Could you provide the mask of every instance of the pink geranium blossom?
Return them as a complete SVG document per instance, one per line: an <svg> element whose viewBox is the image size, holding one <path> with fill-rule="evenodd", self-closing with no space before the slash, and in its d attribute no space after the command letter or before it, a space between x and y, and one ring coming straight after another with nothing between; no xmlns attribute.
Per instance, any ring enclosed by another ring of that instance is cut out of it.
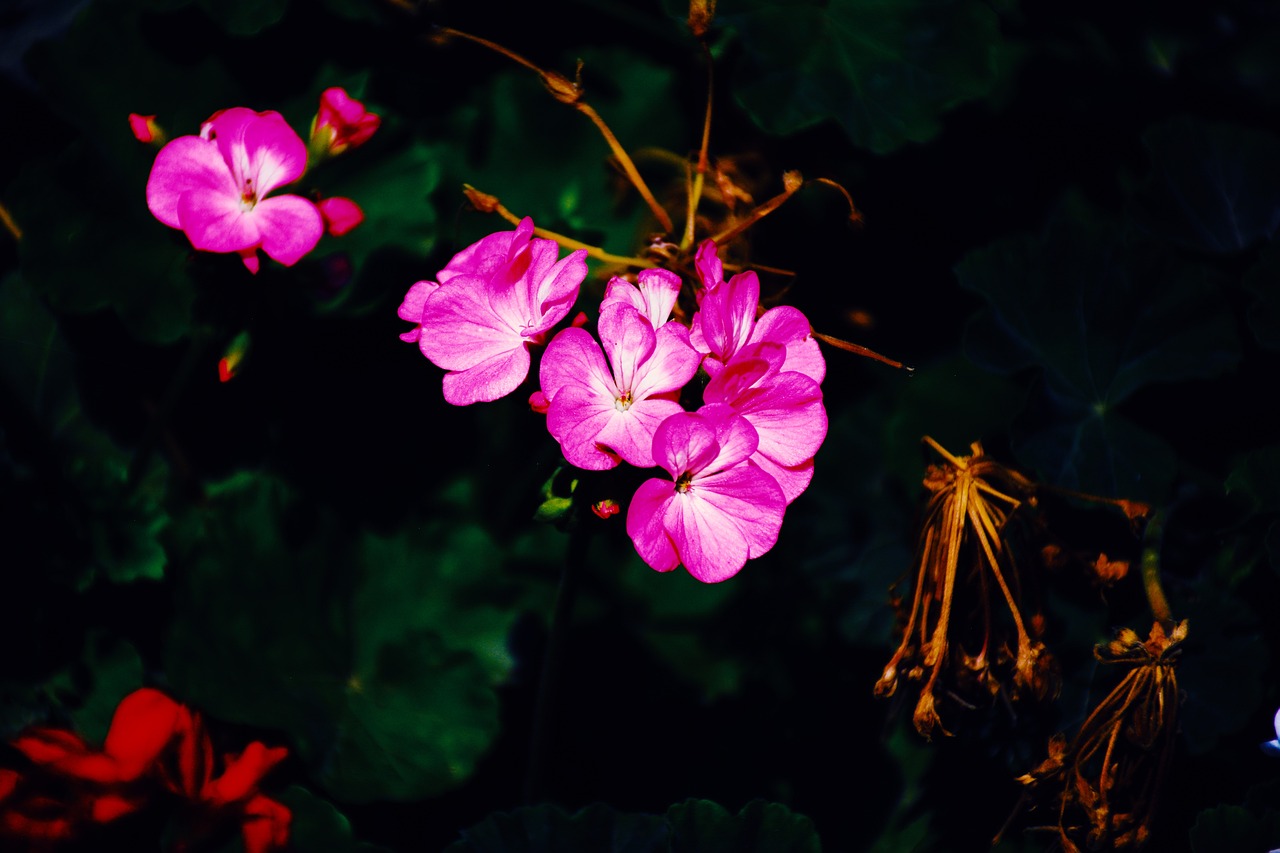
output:
<svg viewBox="0 0 1280 853"><path fill-rule="evenodd" d="M257 248L284 265L292 265L314 248L325 229L321 215L313 203L297 195L267 196L270 192L301 177L306 165L306 146L277 112L255 112L241 107L220 111L203 125L200 136L182 136L168 143L155 158L145 193L150 211L165 225L183 230L196 250L239 253L252 273L258 270Z"/></svg>
<svg viewBox="0 0 1280 853"><path fill-rule="evenodd" d="M586 273L585 251L579 250L558 261L559 245L553 240L533 238L533 222L526 217L515 231L498 232L461 251L438 276L437 287L415 284L402 308L429 289L422 304L418 342L423 355L448 372L443 381L445 399L456 406L495 400L513 391L526 378L530 365L529 345L544 343L547 333L569 313Z"/></svg>
<svg viewBox="0 0 1280 853"><path fill-rule="evenodd" d="M688 343L688 330L676 323L668 323L656 330L632 303L617 301L602 309L598 326L604 352L587 331L575 328L562 330L552 341L542 359L540 374L541 390L550 401L547 427L572 465L597 471L617 466L620 458L638 467L652 467L653 433L667 417L683 410L678 401L679 391L696 373L700 357Z"/></svg>
<svg viewBox="0 0 1280 853"><path fill-rule="evenodd" d="M785 499L778 484L748 458L756 451L758 436L747 420L723 405L708 405L696 413L680 413L667 418L654 433L653 457L672 479L653 478L642 484L631 501L625 526L639 555L655 570L667 572L682 564L698 580L709 583L726 580L741 570L746 561L766 553L776 542L785 509Z"/></svg>
<svg viewBox="0 0 1280 853"><path fill-rule="evenodd" d="M706 404L726 404L749 421L759 436L758 446L751 459L777 481L789 504L808 487L813 475L813 458L826 436L828 425L821 388L814 379L797 371L785 370L786 348L779 343L753 344L741 351L708 384L703 394Z"/></svg>
<svg viewBox="0 0 1280 853"><path fill-rule="evenodd" d="M313 122L311 134L313 143L323 148L330 154L338 154L350 147L357 147L367 141L380 126L380 117L367 111L361 102L349 97L345 90L339 87L331 87L322 93L318 112Z"/></svg>
<svg viewBox="0 0 1280 853"><path fill-rule="evenodd" d="M699 309L691 324L691 341L696 348L707 355L702 368L713 377L740 351L751 345L768 342L786 346L786 361L782 370L800 372L820 383L825 376L825 361L804 314L792 306L779 306L769 310L757 319L760 291L759 279L754 271L739 273L726 282L722 280L723 267L715 252L715 244L708 239L700 245L695 262L704 287L700 294Z"/></svg>

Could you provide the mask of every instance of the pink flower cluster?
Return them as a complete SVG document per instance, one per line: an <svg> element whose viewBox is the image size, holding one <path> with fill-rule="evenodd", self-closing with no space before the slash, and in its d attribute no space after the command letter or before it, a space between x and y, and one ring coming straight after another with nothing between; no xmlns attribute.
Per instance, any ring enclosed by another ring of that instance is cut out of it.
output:
<svg viewBox="0 0 1280 853"><path fill-rule="evenodd" d="M241 106L219 111L202 124L199 135L180 136L164 145L154 161L146 189L148 208L164 224L183 231L195 249L219 253L238 253L251 273L259 271L258 249L289 267L313 249L325 232L340 237L363 221L363 213L353 200L337 197L314 201L295 194L269 194L301 178L307 168L308 148L278 112L257 112ZM334 153L366 141L380 121L338 88L325 91L313 128L313 150ZM153 116L130 115L131 128L139 141L150 142L159 137Z"/></svg>
<svg viewBox="0 0 1280 853"><path fill-rule="evenodd" d="M827 419L820 388L826 365L804 314L787 306L759 313L760 280L749 270L725 280L715 244L708 239L696 254L699 308L688 328L671 317L682 284L678 275L660 268L641 271L633 283L617 276L610 281L600 307L596 338L576 323L555 334L542 357L533 408L547 414L547 427L571 465L603 471L625 462L640 468L659 467L669 476L648 479L636 492L627 511L626 528L639 555L654 569L666 572L681 564L704 583L727 580L776 543L785 509L811 482L814 457L826 435ZM528 376L530 344L540 343L571 308L587 270L581 250L559 261L556 242L532 238L533 224L526 218L515 231L492 234L456 255L434 281L416 282L400 307L398 316L418 325L401 339L417 343L425 356L449 372L444 379L445 399L459 405L496 399L511 392ZM697 411L685 411L680 397L700 369L709 377Z"/></svg>

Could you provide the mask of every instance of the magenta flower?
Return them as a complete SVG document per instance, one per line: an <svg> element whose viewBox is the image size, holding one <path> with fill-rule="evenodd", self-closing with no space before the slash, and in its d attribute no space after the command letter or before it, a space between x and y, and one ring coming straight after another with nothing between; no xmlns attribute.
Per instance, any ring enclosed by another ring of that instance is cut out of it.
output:
<svg viewBox="0 0 1280 853"><path fill-rule="evenodd" d="M634 284L616 275L610 280L600 307L602 312L609 305L620 302L632 305L647 319L655 330L667 323L670 317L681 287L680 277L669 271L655 268L640 271Z"/></svg>
<svg viewBox="0 0 1280 853"><path fill-rule="evenodd" d="M326 231L333 236L343 236L365 221L362 209L353 200L343 197L331 197L318 201L317 207L323 219Z"/></svg>
<svg viewBox="0 0 1280 853"><path fill-rule="evenodd" d="M813 459L825 438L828 426L821 388L815 380L800 372L785 369L787 353L783 345L774 343L752 344L740 352L708 383L703 395L705 403L728 405L751 424L759 436L758 447L750 459L776 480L789 504L807 488L813 476Z"/></svg>
<svg viewBox="0 0 1280 853"><path fill-rule="evenodd" d="M267 196L270 192L301 177L306 165L306 146L277 112L255 112L239 107L218 112L202 126L201 136L182 136L168 143L156 156L146 188L148 207L166 225L183 230L196 250L239 253L252 273L258 270L257 248L284 265L292 265L315 247L325 228L321 215L313 203L297 195Z"/></svg>
<svg viewBox="0 0 1280 853"><path fill-rule="evenodd" d="M678 401L680 390L696 373L701 356L688 343L688 331L678 323L667 323L656 331L633 304L616 301L602 309L598 328L604 351L584 329L563 329L550 343L540 365L541 392L550 400L547 426L570 463L583 469L600 470L616 467L620 459L638 467L653 467L653 436L659 425L669 416L683 411Z"/></svg>
<svg viewBox="0 0 1280 853"><path fill-rule="evenodd" d="M759 279L752 270L734 276L727 282L717 280L724 274L712 241L706 240L700 245L695 262L704 286L699 303L699 310L691 323L691 341L696 349L707 354L702 367L711 376L715 376L738 352L751 345L767 342L782 344L786 347L786 361L782 370L800 372L820 383L825 376L825 361L804 314L792 306L780 306L769 310L757 319L760 290Z"/></svg>
<svg viewBox="0 0 1280 853"><path fill-rule="evenodd" d="M361 103L349 97L343 88L331 87L322 93L318 112L313 121L311 136L313 143L334 156L351 147L357 147L367 141L380 126L380 117L367 111Z"/></svg>
<svg viewBox="0 0 1280 853"><path fill-rule="evenodd" d="M586 273L585 251L579 250L558 261L559 245L553 240L533 238L533 222L526 217L515 231L494 233L460 252L438 276L438 286L423 299L418 342L421 352L436 365L448 371L443 380L445 400L455 405L493 401L513 391L526 378L530 365L529 345L544 343L546 334L569 313ZM402 311L427 290L430 283L417 283L407 296Z"/></svg>
<svg viewBox="0 0 1280 853"><path fill-rule="evenodd" d="M785 509L785 499L777 482L748 459L756 450L758 435L748 422L725 405L709 405L695 413L677 413L663 422L654 434L653 457L672 479L649 479L638 488L628 510L626 528L639 555L655 570L667 572L682 564L698 580L712 584L728 579L741 570L747 560L765 554L776 542Z"/></svg>

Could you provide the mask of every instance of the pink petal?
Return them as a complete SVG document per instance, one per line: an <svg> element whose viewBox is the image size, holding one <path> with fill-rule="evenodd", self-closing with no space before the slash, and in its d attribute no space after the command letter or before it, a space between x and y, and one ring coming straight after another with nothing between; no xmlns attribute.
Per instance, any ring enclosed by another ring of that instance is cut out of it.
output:
<svg viewBox="0 0 1280 853"><path fill-rule="evenodd" d="M361 209L353 200L343 197L329 197L318 202L317 206L323 218L326 231L333 236L343 236L359 225L364 221L364 215Z"/></svg>
<svg viewBox="0 0 1280 853"><path fill-rule="evenodd" d="M678 323L668 323L657 330L653 352L636 371L632 391L635 398L647 398L655 395L679 391L691 380L697 372L702 356L690 346L688 330Z"/></svg>
<svg viewBox="0 0 1280 853"><path fill-rule="evenodd" d="M155 159L147 182L146 195L149 210L163 223L174 228L181 228L178 211L179 198L187 191L201 189L230 198L239 198L240 191L228 166L218 151L216 144L195 136L181 136L165 145Z"/></svg>
<svg viewBox="0 0 1280 853"><path fill-rule="evenodd" d="M614 451L632 466L646 468L656 465L652 453L654 433L669 416L684 412L679 403L672 399L648 398L635 402L624 412L611 408L609 420L600 431L596 440Z"/></svg>
<svg viewBox="0 0 1280 853"><path fill-rule="evenodd" d="M397 310L397 316L401 319L416 324L413 329L400 335L401 340L408 342L415 342L419 339L421 328L421 322L426 299L440 286L436 282L424 281L415 282L409 290Z"/></svg>
<svg viewBox="0 0 1280 853"><path fill-rule="evenodd" d="M681 412L669 417L656 429L653 440L653 455L656 463L667 471L674 481L687 472L700 471L720 454L720 447L716 440L716 427L705 418L697 414Z"/></svg>
<svg viewBox="0 0 1280 853"><path fill-rule="evenodd" d="M757 433L748 420L740 415L730 406L712 404L703 406L696 414L714 429L718 452L700 466L692 468L697 478L740 465L757 450L758 442Z"/></svg>
<svg viewBox="0 0 1280 853"><path fill-rule="evenodd" d="M695 266L706 292L716 289L724 280L722 263L718 257L716 244L710 239L706 239L698 247L695 258Z"/></svg>
<svg viewBox="0 0 1280 853"><path fill-rule="evenodd" d="M561 446L565 459L571 464L587 470L605 470L615 468L619 463L619 454L602 445L601 434L618 413L611 398L604 399L579 385L569 385L561 388L553 398L547 414L547 429Z"/></svg>
<svg viewBox="0 0 1280 853"><path fill-rule="evenodd" d="M696 349L709 354L720 362L727 362L748 340L754 325L759 296L759 279L752 270L736 275L714 291L705 294L691 331L691 340Z"/></svg>
<svg viewBox="0 0 1280 853"><path fill-rule="evenodd" d="M813 457L825 438L828 426L821 390L815 381L801 373L761 371L759 358L732 362L703 389L706 402L728 405L747 419L759 435L759 451L785 467L797 465ZM766 351L777 344L758 345L757 351Z"/></svg>
<svg viewBox="0 0 1280 853"><path fill-rule="evenodd" d="M437 277L441 285L445 284L456 275L465 274L488 278L501 266L507 263L510 250L513 244L524 245L529 242L533 229L532 220L526 217L516 230L493 233L472 244L455 255Z"/></svg>
<svg viewBox="0 0 1280 853"><path fill-rule="evenodd" d="M668 505L675 497L675 487L673 481L653 478L646 481L639 487L629 506L626 521L626 529L638 554L652 568L661 572L667 572L676 568L680 562L674 544L664 528L663 521Z"/></svg>
<svg viewBox="0 0 1280 853"><path fill-rule="evenodd" d="M463 371L447 373L443 379L443 396L450 404L460 406L480 402L491 402L513 392L527 376L530 363L528 346L523 344L512 350L496 354L485 361L476 364Z"/></svg>
<svg viewBox="0 0 1280 853"><path fill-rule="evenodd" d="M295 195L282 195L259 201L252 212L258 219L262 237L262 248L267 255L287 266L291 266L314 248L324 232L324 222L317 208L312 202Z"/></svg>
<svg viewBox="0 0 1280 853"><path fill-rule="evenodd" d="M756 465L775 480L781 489L788 505L807 489L812 480L814 472L814 460L810 459L796 466L784 467L758 452L751 456L751 462Z"/></svg>
<svg viewBox="0 0 1280 853"><path fill-rule="evenodd" d="M687 569L702 582L713 583L723 581L739 572L747 559L758 557L769 550L776 543L786 504L781 490L772 477L747 463L696 481L686 493L679 495L667 511L666 526Z"/></svg>
<svg viewBox="0 0 1280 853"><path fill-rule="evenodd" d="M179 198L178 211L180 226L196 249L214 252L237 252L260 245L262 237L255 211L244 209L238 194L229 195L223 192L200 188L187 191Z"/></svg>
<svg viewBox="0 0 1280 853"><path fill-rule="evenodd" d="M634 306L623 303L616 303L602 309L598 323L598 330L603 348L608 357L616 384L620 391L632 391L635 386L635 378L638 365L655 352L656 336L653 328Z"/></svg>
<svg viewBox="0 0 1280 853"><path fill-rule="evenodd" d="M422 313L422 333L418 343L423 354L438 366L447 370L464 370L524 347L524 341L520 334L491 308L486 280L467 275L457 277L428 296Z"/></svg>
<svg viewBox="0 0 1280 853"><path fill-rule="evenodd" d="M791 306L779 306L765 312L757 322L748 343L771 342L785 344L787 355L782 370L803 373L821 384L825 376L826 366L817 341L813 338L809 322L802 312Z"/></svg>
<svg viewBox="0 0 1280 853"><path fill-rule="evenodd" d="M644 315L654 329L658 329L669 320L681 287L680 277L670 271L659 269L646 269L639 272L635 284L616 276L608 283L605 296L601 303L601 311L610 304L621 302L632 305Z"/></svg>
<svg viewBox="0 0 1280 853"><path fill-rule="evenodd" d="M252 182L252 190L260 200L271 191L300 177L306 167L306 146L279 113L271 111L258 113L242 106L222 111L205 124L209 137L214 140L236 179L237 187L246 187L246 182Z"/></svg>
<svg viewBox="0 0 1280 853"><path fill-rule="evenodd" d="M541 390L553 401L565 386L577 386L603 397L608 397L611 404L617 390L599 345L585 329L569 328L558 333L547 346L541 361L539 378Z"/></svg>

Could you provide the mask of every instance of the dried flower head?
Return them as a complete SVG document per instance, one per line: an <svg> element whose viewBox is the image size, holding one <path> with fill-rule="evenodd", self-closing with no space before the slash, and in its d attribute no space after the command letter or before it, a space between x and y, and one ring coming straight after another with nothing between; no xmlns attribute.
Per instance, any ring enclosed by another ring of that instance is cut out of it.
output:
<svg viewBox="0 0 1280 853"><path fill-rule="evenodd" d="M923 441L944 458L942 464L929 466L923 483L930 494L920 538L916 587L900 645L874 688L877 696L893 695L901 678L924 682L913 717L917 730L926 737L942 727L936 705L945 692L965 703L976 694L990 698L1005 688L1014 697L1028 694L1041 698L1057 690L1056 664L1038 637L1043 620L1033 617L1029 633L1021 608L1021 585L1009 542L1011 517L1021 506L1034 505L1036 484L984 455L981 444L974 442L971 456L955 457L927 436ZM1013 637L1001 613L1007 610Z"/></svg>
<svg viewBox="0 0 1280 853"><path fill-rule="evenodd" d="M1175 666L1188 631L1185 619L1167 633L1160 622L1155 622L1145 642L1136 632L1124 628L1111 643L1094 648L1098 661L1130 667L1124 677L1091 713L1070 745L1060 734L1050 740L1048 760L1017 780L1033 789L1050 789L1059 809L1058 831L1064 851L1078 853L1081 838L1090 849L1137 849L1147 841L1163 782L1169 770L1179 703Z"/></svg>

